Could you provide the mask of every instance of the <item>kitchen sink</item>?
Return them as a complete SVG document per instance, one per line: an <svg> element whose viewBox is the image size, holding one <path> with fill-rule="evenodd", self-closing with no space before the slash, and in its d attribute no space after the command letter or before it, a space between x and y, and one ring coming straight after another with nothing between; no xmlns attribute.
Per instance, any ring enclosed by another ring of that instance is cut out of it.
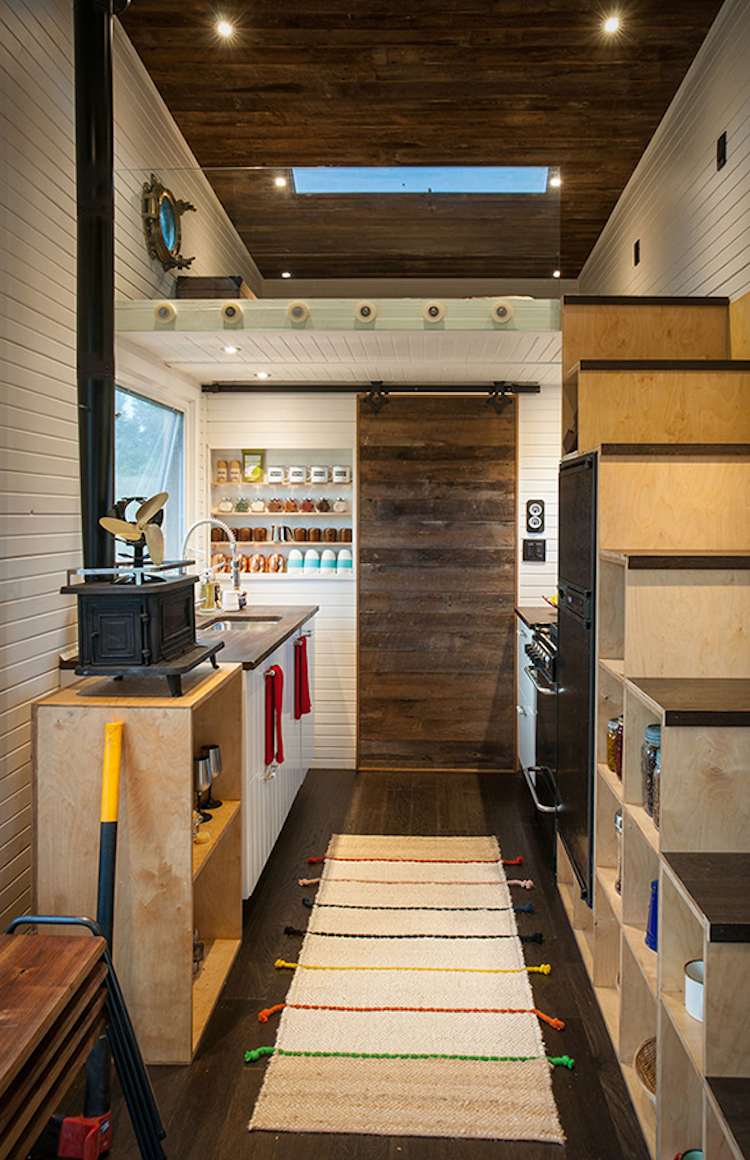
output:
<svg viewBox="0 0 750 1160"><path fill-rule="evenodd" d="M219 632L232 631L263 631L269 626L278 622L283 618L277 615L272 617L226 617L212 623L199 631L215 631Z"/></svg>

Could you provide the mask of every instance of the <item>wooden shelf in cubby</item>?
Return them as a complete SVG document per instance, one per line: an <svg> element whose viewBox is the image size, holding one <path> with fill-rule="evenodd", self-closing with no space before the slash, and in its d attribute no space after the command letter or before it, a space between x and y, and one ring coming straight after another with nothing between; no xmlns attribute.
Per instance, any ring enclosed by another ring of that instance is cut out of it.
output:
<svg viewBox="0 0 750 1160"><path fill-rule="evenodd" d="M750 1078L721 1078L709 1076L706 1081L704 1113L704 1150L709 1160L750 1160Z"/></svg>

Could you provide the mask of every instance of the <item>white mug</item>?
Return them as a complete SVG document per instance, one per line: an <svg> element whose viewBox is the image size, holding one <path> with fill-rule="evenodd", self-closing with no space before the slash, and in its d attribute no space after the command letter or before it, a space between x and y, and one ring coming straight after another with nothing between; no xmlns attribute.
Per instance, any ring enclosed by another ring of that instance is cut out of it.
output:
<svg viewBox="0 0 750 1160"><path fill-rule="evenodd" d="M285 468L282 466L268 466L266 476L268 483L279 483L284 482L285 476Z"/></svg>
<svg viewBox="0 0 750 1160"><path fill-rule="evenodd" d="M302 483L306 482L307 474L305 466L296 465L288 467L288 483Z"/></svg>
<svg viewBox="0 0 750 1160"><path fill-rule="evenodd" d="M329 482L330 476L330 469L326 466L311 466L309 470L309 482L313 484L321 484Z"/></svg>
<svg viewBox="0 0 750 1160"><path fill-rule="evenodd" d="M342 465L333 466L331 470L333 483L347 483L351 482L351 467Z"/></svg>

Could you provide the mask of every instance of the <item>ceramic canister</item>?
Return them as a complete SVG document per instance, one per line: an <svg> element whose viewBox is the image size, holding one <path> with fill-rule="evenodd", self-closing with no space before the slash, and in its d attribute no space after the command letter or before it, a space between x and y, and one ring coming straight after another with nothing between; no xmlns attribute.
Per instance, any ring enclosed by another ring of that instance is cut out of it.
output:
<svg viewBox="0 0 750 1160"><path fill-rule="evenodd" d="M337 570L338 574L351 574L353 566L352 553L350 549L346 548L339 551L337 562Z"/></svg>
<svg viewBox="0 0 750 1160"><path fill-rule="evenodd" d="M328 548L323 550L320 563L321 569L321 573L325 575L334 575L337 568L337 563L336 554L332 549Z"/></svg>
<svg viewBox="0 0 750 1160"><path fill-rule="evenodd" d="M319 572L320 566L320 556L318 551L314 549L309 549L305 552L304 559L304 572Z"/></svg>
<svg viewBox="0 0 750 1160"><path fill-rule="evenodd" d="M292 465L288 467L288 474L287 478L289 483L302 483L306 482L307 475L306 468L300 465Z"/></svg>
<svg viewBox="0 0 750 1160"><path fill-rule="evenodd" d="M704 994L704 962L700 960L694 960L685 964L684 973L684 1002L687 1013L699 1021L703 1022Z"/></svg>
<svg viewBox="0 0 750 1160"><path fill-rule="evenodd" d="M289 551L287 562L287 571L293 573L302 571L303 567L303 554L299 549L294 548Z"/></svg>

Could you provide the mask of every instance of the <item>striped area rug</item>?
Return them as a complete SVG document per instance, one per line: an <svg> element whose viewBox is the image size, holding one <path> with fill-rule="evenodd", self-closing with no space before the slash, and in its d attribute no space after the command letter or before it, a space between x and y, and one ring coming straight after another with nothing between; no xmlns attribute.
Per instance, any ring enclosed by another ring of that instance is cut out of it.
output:
<svg viewBox="0 0 750 1160"><path fill-rule="evenodd" d="M249 1127L257 1130L505 1139L564 1143L552 1090L551 1072L534 1004L515 915L499 848L495 837L454 838L333 835L309 923L280 1022L274 1051Z"/></svg>

